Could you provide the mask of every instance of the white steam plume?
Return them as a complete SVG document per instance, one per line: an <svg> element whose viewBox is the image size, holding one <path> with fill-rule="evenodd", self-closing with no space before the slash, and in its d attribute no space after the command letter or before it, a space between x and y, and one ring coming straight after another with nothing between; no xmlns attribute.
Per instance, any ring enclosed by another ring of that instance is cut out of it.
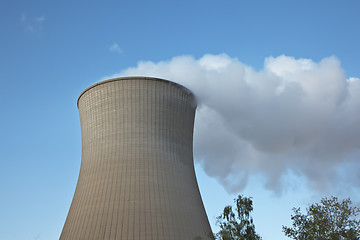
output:
<svg viewBox="0 0 360 240"><path fill-rule="evenodd" d="M195 60L192 56L179 56L166 61L156 63L149 61L139 62L136 67L127 69L110 77L137 75L158 77L177 82L191 89L199 99L199 105L195 125L195 159L201 162L208 175L217 178L229 192L236 192L245 187L249 174L261 174L265 176L268 188L277 191L281 190L283 177L290 171L295 174L306 178L311 186L319 190L323 190L329 187L339 187L339 183L355 187L360 186L360 110L360 78L346 78L337 57L325 58L317 63L309 59L296 59L288 56L270 57L265 59L264 68L258 72L236 59L223 54L214 56L209 54Z"/></svg>

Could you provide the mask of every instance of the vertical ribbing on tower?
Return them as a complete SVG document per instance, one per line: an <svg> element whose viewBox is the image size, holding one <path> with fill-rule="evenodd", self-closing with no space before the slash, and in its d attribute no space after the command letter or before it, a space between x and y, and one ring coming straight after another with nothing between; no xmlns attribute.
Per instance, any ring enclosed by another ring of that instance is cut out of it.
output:
<svg viewBox="0 0 360 240"><path fill-rule="evenodd" d="M78 98L82 137L82 157L79 178L69 212L59 240L97 240L101 239L142 240L180 240L207 239L211 230L203 205L199 191L193 165L193 130L196 105L194 96L189 90L178 84L162 79L143 77L126 77L104 81L87 88Z"/></svg>

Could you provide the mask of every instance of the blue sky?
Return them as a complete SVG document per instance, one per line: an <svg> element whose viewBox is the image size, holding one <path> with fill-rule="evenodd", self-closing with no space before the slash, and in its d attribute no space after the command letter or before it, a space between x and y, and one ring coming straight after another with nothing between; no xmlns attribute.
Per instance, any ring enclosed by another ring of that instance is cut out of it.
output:
<svg viewBox="0 0 360 240"><path fill-rule="evenodd" d="M191 62L199 65L228 62L231 66L249 68L260 76L250 79L274 79L262 76L273 70L280 79L288 79L286 67L311 65L315 75L325 79L321 84L326 88L343 84L346 91L357 93L356 87L350 87L349 78L355 86L360 80L360 30L359 1L344 1L326 0L312 1L251 1L245 0L223 1L17 1L2 0L0 4L0 105L1 109L0 128L0 191L0 239L58 239L75 189L81 158L81 133L76 101L80 93L88 86L110 75L141 72L141 61L149 63L143 72L158 73L169 65L177 69L176 63ZM257 230L266 239L286 239L281 232L281 225L290 223L291 207L304 206L327 194L349 195L356 202L360 201L358 174L347 174L346 166L359 171L358 163L360 140L351 133L356 131L360 115L359 108L352 107L360 103L354 93L344 115L336 109L328 115L336 120L330 122L328 126L341 126L337 131L328 133L332 139L342 139L324 144L320 157L312 152L307 154L305 147L314 147L310 145L290 148L285 155L276 153L276 157L257 136L279 136L266 134L267 126L244 136L241 127L237 138L254 148L260 162L275 166L286 157L293 159L293 165L283 163L281 172L267 170L260 166L239 168L238 172L229 170L230 175L220 175L211 168L212 161L206 160L206 147L201 149L196 166L200 187L208 216L212 224L224 205L229 204L238 192L254 198L254 218ZM238 176L249 173L246 184L231 191L229 181L237 183ZM323 186L335 170L339 184L330 189ZM197 89L210 89L211 82L195 81L187 83ZM322 175L310 170L317 165L332 166ZM326 83L325 73L340 75L332 82ZM272 186L271 181L277 173L281 184ZM213 107L225 119L227 109ZM284 106L278 113L278 117L289 115ZM307 164L300 165L309 155L312 160ZM295 76L307 76L294 69ZM313 137L320 143L326 137ZM299 172L294 171L294 166L302 166ZM352 181L340 177L351 175ZM315 94L323 94L319 87ZM263 86L264 81L253 82ZM326 104L318 100L315 105ZM340 147L343 142L348 143L346 147ZM311 131L302 124L305 132ZM289 109L294 107L289 100ZM185 54L189 60L181 59ZM301 125L288 125L295 128ZM222 122L230 124L231 120ZM226 95L226 89L221 94Z"/></svg>

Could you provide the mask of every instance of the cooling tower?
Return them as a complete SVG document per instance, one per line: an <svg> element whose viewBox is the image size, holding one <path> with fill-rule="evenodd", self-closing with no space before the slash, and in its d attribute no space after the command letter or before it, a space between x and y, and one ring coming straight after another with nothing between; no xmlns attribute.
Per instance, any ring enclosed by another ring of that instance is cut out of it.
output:
<svg viewBox="0 0 360 240"><path fill-rule="evenodd" d="M126 77L103 81L87 88L78 98L82 137L82 158L78 181L69 212L59 240L114 240L180 240L209 239L210 227L199 191L193 165L193 129L196 104L194 96L189 90L178 84L162 79L143 77Z"/></svg>

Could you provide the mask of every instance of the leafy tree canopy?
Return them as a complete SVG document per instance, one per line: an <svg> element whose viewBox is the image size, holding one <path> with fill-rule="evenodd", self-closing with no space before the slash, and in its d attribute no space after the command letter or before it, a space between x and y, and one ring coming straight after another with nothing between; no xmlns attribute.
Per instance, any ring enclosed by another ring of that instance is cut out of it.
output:
<svg viewBox="0 0 360 240"><path fill-rule="evenodd" d="M229 205L225 207L222 214L217 217L217 225L220 226L220 230L214 237L219 240L261 240L261 237L255 232L255 228L252 217L249 215L253 211L252 200L253 199L240 195L234 200L236 205L235 208L235 213L233 210L233 206Z"/></svg>
<svg viewBox="0 0 360 240"><path fill-rule="evenodd" d="M330 198L323 198L320 203L311 204L307 209L307 213L303 215L300 211L300 208L293 208L294 213L291 217L292 222L292 227L283 226L283 231L287 237L297 240L308 240L312 239L317 240L340 240L344 239L349 240L356 240L360 239L360 222L359 218L360 210L358 207L352 205L350 198L340 201L339 201L337 197L332 197Z"/></svg>

